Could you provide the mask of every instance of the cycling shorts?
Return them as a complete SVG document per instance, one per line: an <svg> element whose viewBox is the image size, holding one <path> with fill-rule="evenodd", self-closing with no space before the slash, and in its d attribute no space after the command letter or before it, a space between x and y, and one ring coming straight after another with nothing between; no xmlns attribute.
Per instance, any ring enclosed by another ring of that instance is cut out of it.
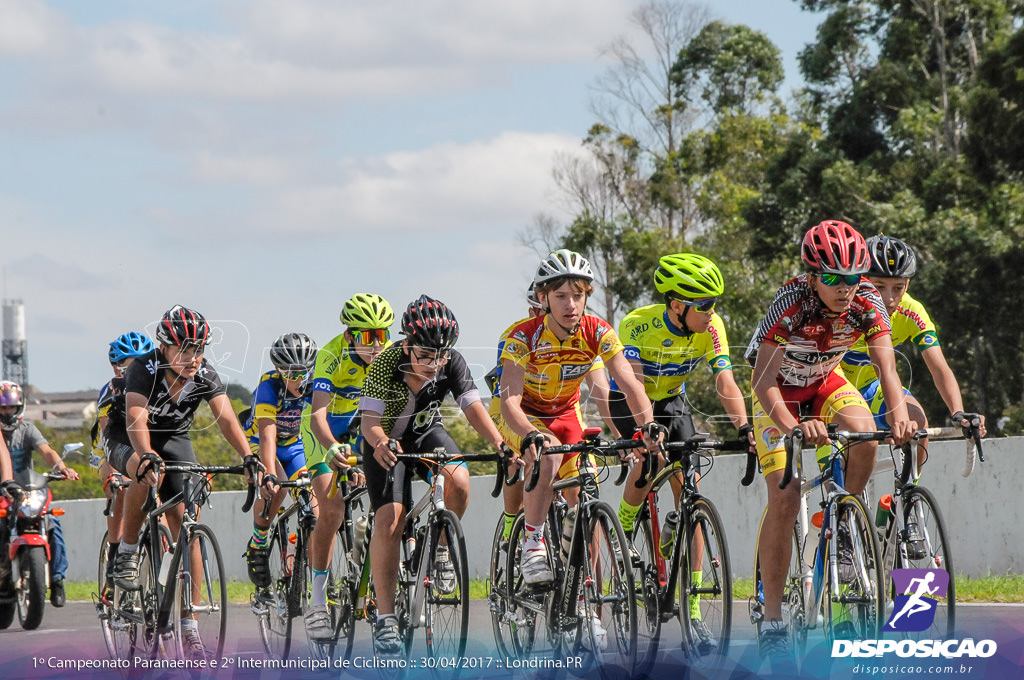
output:
<svg viewBox="0 0 1024 680"><path fill-rule="evenodd" d="M158 454L165 463L198 463L188 434L174 433L167 435L151 433L151 446L153 451ZM107 461L116 470L131 480L135 480L126 470L127 463L133 453L132 445L107 439L105 443ZM168 499L183 491L182 474L165 474L158 489L159 498Z"/></svg>
<svg viewBox="0 0 1024 680"><path fill-rule="evenodd" d="M387 470L381 466L373 455L373 451L365 440L360 440L360 448L363 458L363 466L371 508L376 511L386 504L402 503L408 511L412 504L411 487L414 475L428 482L431 480L433 467L422 461L399 461L393 469L393 478L390 485L387 479ZM418 437L414 436L403 437L399 441L403 452L412 453L429 452L441 446L450 454L459 454L460 449L442 425L437 424ZM466 467L465 462L452 462L444 466L449 469L461 466Z"/></svg>
<svg viewBox="0 0 1024 680"><path fill-rule="evenodd" d="M789 412L798 419L804 414L831 424L836 413L850 406L860 406L867 411L868 407L860 392L838 371L833 371L820 383L807 387L794 388L782 387L782 395ZM752 407L754 432L759 461L764 476L785 467L785 455L784 440L786 433L782 432L767 414L755 395Z"/></svg>
<svg viewBox="0 0 1024 680"><path fill-rule="evenodd" d="M524 414L536 430L543 432L550 432L562 445L572 445L582 441L585 427L578 401L573 406L558 414L551 416L542 416L524 410ZM522 438L509 427L501 413L500 399L492 398L489 414L506 444L515 451L520 451ZM557 474L557 479L567 479L579 476L578 460L579 454L563 454Z"/></svg>
<svg viewBox="0 0 1024 680"><path fill-rule="evenodd" d="M861 389L861 394L867 403L872 414L877 428L880 429L889 429L889 424L886 418L889 410L885 402L884 394L880 386L880 381L876 379ZM903 394L912 397L912 393L903 386Z"/></svg>
<svg viewBox="0 0 1024 680"><path fill-rule="evenodd" d="M286 480L295 480L306 469L303 439L301 437L289 444L278 444L276 451L277 460L283 469ZM259 456L259 438L250 437L248 441L250 449L253 455Z"/></svg>
<svg viewBox="0 0 1024 680"><path fill-rule="evenodd" d="M667 428L666 442L679 442L688 440L695 432L690 409L682 394L652 402L654 421ZM616 390L611 390L608 397L609 409L614 423L619 432L620 436L625 438L632 437L637 428L636 422L623 393Z"/></svg>

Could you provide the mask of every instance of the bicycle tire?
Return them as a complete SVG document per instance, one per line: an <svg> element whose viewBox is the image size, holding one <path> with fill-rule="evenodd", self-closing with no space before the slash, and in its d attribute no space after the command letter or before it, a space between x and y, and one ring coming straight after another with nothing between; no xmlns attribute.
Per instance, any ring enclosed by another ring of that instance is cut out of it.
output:
<svg viewBox="0 0 1024 680"><path fill-rule="evenodd" d="M544 617L535 610L519 604L519 600L536 599L527 594L520 567L521 557L526 536L524 512L520 511L514 520L509 540L509 548L506 560L506 591L508 595L506 606L510 624L509 629L513 652L516 657L522 659L530 658L538 653L548 651L542 643L547 637ZM553 653L557 653L557 647L549 650ZM543 603L543 597L538 604Z"/></svg>
<svg viewBox="0 0 1024 680"><path fill-rule="evenodd" d="M691 660L715 662L727 656L730 638L732 611L732 586L731 565L726 538L719 513L711 501L702 496L686 504L688 512L684 515L685 540L680 554L679 587L679 619L686 651ZM696 555L693 549L695 542L701 547L700 556ZM696 580L692 575L699 571L701 575ZM701 623L705 628L704 632L699 630ZM699 617L693 616L699 609Z"/></svg>
<svg viewBox="0 0 1024 680"><path fill-rule="evenodd" d="M507 580L505 576L507 572L507 556L509 541L504 538L505 519L503 514L498 520L492 540L488 584L489 582L488 602L496 650L504 659L513 655L512 628L515 625L509 617L507 607Z"/></svg>
<svg viewBox="0 0 1024 680"><path fill-rule="evenodd" d="M881 557L873 520L868 514L860 498L851 494L837 499L836 526L841 528L844 524L849 527L854 575L846 580L839 574L840 583L833 582L828 565L833 541L825 541L824 562L825 568L822 607L825 635L829 645L836 639L877 639L884 621L885 599Z"/></svg>
<svg viewBox="0 0 1024 680"><path fill-rule="evenodd" d="M114 583L111 598L112 603L108 610L108 625L110 629L111 643L114 651L110 658L120 659L147 658L152 656L157 647L156 628L157 603L156 598L156 569L152 559L148 536L140 536L139 590L124 589Z"/></svg>
<svg viewBox="0 0 1024 680"><path fill-rule="evenodd" d="M200 523L190 527L188 531L188 551L182 551L182 560L187 555L192 556L192 563L200 565L198 574L192 572L194 567L179 570L174 586L176 590L174 601L177 616L172 621L173 629L178 631L178 643L183 643L181 620L195 616L199 636L203 643L206 657L220 659L225 645L227 617L227 595L224 565L218 541L210 528Z"/></svg>
<svg viewBox="0 0 1024 680"><path fill-rule="evenodd" d="M273 525L268 541L271 582L267 589L258 590L253 596L253 606L262 643L269 658L285 660L290 655L293 626L293 612L290 605L290 590L293 565L288 548L289 544L287 524L283 522Z"/></svg>
<svg viewBox="0 0 1024 680"><path fill-rule="evenodd" d="M956 608L955 570L949 536L941 511L931 491L921 486L913 486L903 492L903 503L897 510L902 513L905 527L913 513L924 536L924 552L920 558L912 559L910 550L906 552L899 549L901 542L907 542L901 537L887 537L886 545L892 545L892 560L886 559L885 592L894 600L899 593L895 593L890 568L911 569L944 569L949 577L946 596L930 596L937 601L933 622L928 629L918 632L900 632L901 637L921 639L949 639L954 637L955 630ZM896 521L890 518L890 534L896 531Z"/></svg>
<svg viewBox="0 0 1024 680"><path fill-rule="evenodd" d="M431 530L430 551L426 558L427 586L424 590L425 635L428 654L435 658L460 659L465 651L469 620L469 591L468 558L463 530L458 516L452 510L445 510L433 515ZM447 543L449 558L454 569L455 579L449 592L448 584L441 579L436 567L442 539ZM457 676L459 668L447 669L452 677Z"/></svg>
<svg viewBox="0 0 1024 680"><path fill-rule="evenodd" d="M661 585L658 570L659 549L654 542L654 532L646 502L644 508L635 520L632 542L640 556L640 566L633 569L637 610L637 638L636 673L642 675L648 672L656 659L660 641L662 624L660 602Z"/></svg>
<svg viewBox="0 0 1024 680"><path fill-rule="evenodd" d="M576 652L584 656L584 665L592 664L600 668L603 675L606 668L617 668L631 674L636 660L637 642L637 611L631 559L627 546L625 534L615 512L606 503L598 501L588 505L589 520L584 535L590 537L580 554L585 555L581 588L585 610L579 618ZM604 629L604 643L601 640L600 628Z"/></svg>
<svg viewBox="0 0 1024 680"><path fill-rule="evenodd" d="M359 585L354 583L356 573L348 558L352 547L348 543L348 538L342 526L337 533L333 547L326 594L334 630L334 634L330 651L332 658L336 655L348 660L351 656L355 634L355 588ZM369 557L366 553L364 560Z"/></svg>
<svg viewBox="0 0 1024 680"><path fill-rule="evenodd" d="M808 624L805 612L805 604L801 581L801 574L803 567L799 535L795 525L792 531L793 541L790 564L783 587L782 600L782 620L789 632L793 650L801 657L806 649ZM754 554L755 559L753 584L754 590L748 605L751 621L755 626L755 640L759 640L762 626L765 619L763 585L761 581L759 550L761 530L767 511L766 507L759 524Z"/></svg>

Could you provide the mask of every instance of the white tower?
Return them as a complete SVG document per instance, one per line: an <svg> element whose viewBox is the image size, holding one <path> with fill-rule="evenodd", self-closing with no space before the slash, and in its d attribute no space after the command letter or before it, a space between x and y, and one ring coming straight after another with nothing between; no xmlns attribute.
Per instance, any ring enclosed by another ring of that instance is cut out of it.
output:
<svg viewBox="0 0 1024 680"><path fill-rule="evenodd" d="M3 337L2 344L3 366L3 379L17 382L22 385L23 389L27 389L28 378L27 361L27 342L26 338L24 305L21 300L4 300L3 307Z"/></svg>

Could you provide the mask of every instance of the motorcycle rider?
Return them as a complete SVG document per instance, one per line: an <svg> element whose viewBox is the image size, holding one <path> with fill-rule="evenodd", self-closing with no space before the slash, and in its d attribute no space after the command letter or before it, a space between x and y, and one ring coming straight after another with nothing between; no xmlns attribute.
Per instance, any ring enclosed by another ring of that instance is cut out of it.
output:
<svg viewBox="0 0 1024 680"><path fill-rule="evenodd" d="M0 385L0 429L10 457L13 475L32 466L32 453L38 451L52 468L52 472L62 474L69 479L76 480L80 477L75 470L67 466L34 424L23 420L26 403L23 390L19 384L11 381L2 381ZM67 601L63 582L68 568L67 554L60 520L51 516L48 520L50 527L49 534L51 565L50 602L55 607L63 607Z"/></svg>

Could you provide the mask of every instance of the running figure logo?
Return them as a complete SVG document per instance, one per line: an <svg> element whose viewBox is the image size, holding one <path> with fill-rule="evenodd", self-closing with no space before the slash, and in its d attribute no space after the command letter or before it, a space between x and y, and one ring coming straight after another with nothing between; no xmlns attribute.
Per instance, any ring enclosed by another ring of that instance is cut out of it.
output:
<svg viewBox="0 0 1024 680"><path fill-rule="evenodd" d="M918 632L927 630L934 620L938 599L947 596L949 576L945 570L937 569L895 569L891 572L895 593L903 593L895 596L893 613L882 630L887 631Z"/></svg>

